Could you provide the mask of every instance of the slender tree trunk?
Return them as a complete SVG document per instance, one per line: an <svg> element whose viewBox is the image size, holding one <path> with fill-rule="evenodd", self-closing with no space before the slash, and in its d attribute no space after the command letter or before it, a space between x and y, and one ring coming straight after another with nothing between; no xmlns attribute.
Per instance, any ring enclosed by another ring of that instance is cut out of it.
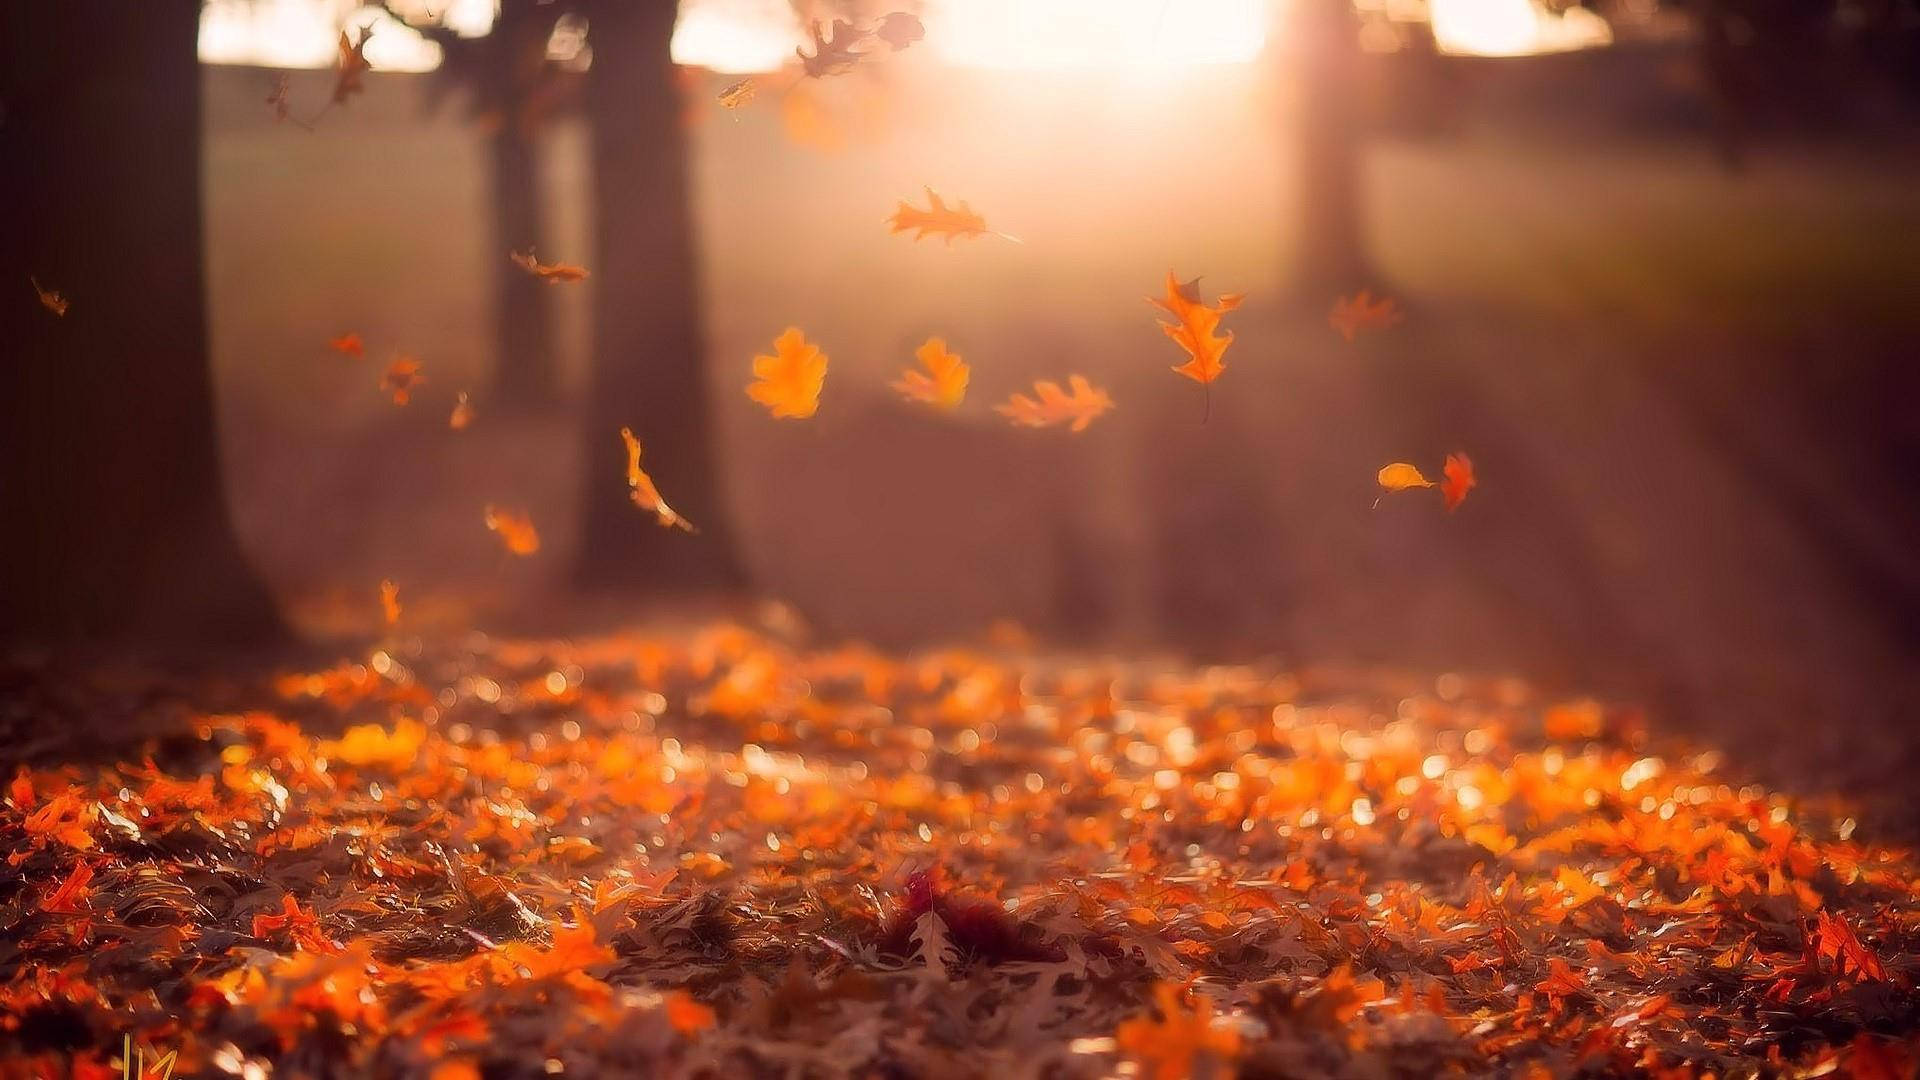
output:
<svg viewBox="0 0 1920 1080"><path fill-rule="evenodd" d="M0 637L38 641L272 639L280 625L269 598L242 556L224 504L207 343L201 213L201 93L197 55L199 0L61 0L0 5L0 199L9 220L0 237L0 493ZM70 299L64 318L39 303L29 277Z"/></svg>
<svg viewBox="0 0 1920 1080"><path fill-rule="evenodd" d="M482 91L486 110L496 125L490 146L492 177L494 307L496 360L493 401L496 407L519 409L552 407L560 393L554 343L552 306L544 283L507 260L507 252L535 248L545 237L538 173L537 120L530 105L544 76L546 44L554 19L531 0L509 0L501 6L498 22L485 45L490 53L481 77L492 84Z"/></svg>
<svg viewBox="0 0 1920 1080"><path fill-rule="evenodd" d="M677 5L665 0L605 0L592 6L589 25L594 55L588 86L595 193L594 339L585 436L585 516L577 578L586 587L627 586L658 592L699 593L733 590L744 584L719 475L717 418L704 347L689 185L689 153L669 49ZM645 445L644 465L668 500L701 530L696 536L665 528L629 501L624 482L625 457L618 430L630 426Z"/></svg>
<svg viewBox="0 0 1920 1080"><path fill-rule="evenodd" d="M1367 255L1364 220L1361 117L1356 105L1361 86L1357 19L1350 0L1295 0L1290 25L1282 30L1288 49L1287 67L1295 85L1297 197L1293 267L1296 298L1314 305L1357 287L1379 286Z"/></svg>

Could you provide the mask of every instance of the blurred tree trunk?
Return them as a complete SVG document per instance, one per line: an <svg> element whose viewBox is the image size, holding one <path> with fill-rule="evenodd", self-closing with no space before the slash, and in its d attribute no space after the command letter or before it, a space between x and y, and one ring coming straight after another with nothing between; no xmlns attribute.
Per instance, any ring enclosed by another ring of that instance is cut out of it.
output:
<svg viewBox="0 0 1920 1080"><path fill-rule="evenodd" d="M716 407L706 365L689 182L689 150L669 47L677 5L663 0L603 0L588 9L593 62L588 74L596 243L593 283L593 358L587 400L585 517L577 577L587 587L630 586L657 592L706 593L735 589L744 583L721 488ZM645 466L667 499L702 531L692 536L660 526L651 515L631 504L624 482L625 456L618 430L629 425L645 445Z"/></svg>
<svg viewBox="0 0 1920 1080"><path fill-rule="evenodd" d="M535 249L544 236L537 143L540 120L539 95L546 76L546 48L556 16L534 0L503 0L494 30L481 42L487 54L476 74L482 119L494 129L490 140L494 253L493 275L496 358L493 400L496 408L531 409L553 406L559 397L559 378L554 350L553 313L545 283L507 260L508 252Z"/></svg>
<svg viewBox="0 0 1920 1080"><path fill-rule="evenodd" d="M0 233L0 339L7 343L0 369L0 638L48 642L226 640L258 643L278 636L280 625L270 600L240 552L224 503L207 341L201 213L201 94L196 49L200 0L61 0L57 3L10 3L0 10L0 194L10 222ZM39 303L28 277L71 300L64 318Z"/></svg>
<svg viewBox="0 0 1920 1080"><path fill-rule="evenodd" d="M1365 236L1361 117L1357 101L1362 90L1357 16L1350 0L1294 0L1289 24L1281 28L1282 47L1294 88L1295 155L1297 204L1294 209L1293 289L1296 299L1312 305L1363 286L1381 287L1368 260Z"/></svg>

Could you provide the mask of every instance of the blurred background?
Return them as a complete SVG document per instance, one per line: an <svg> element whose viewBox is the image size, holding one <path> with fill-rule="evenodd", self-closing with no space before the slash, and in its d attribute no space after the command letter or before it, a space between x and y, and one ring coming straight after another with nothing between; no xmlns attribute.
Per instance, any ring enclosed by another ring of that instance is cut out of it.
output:
<svg viewBox="0 0 1920 1080"><path fill-rule="evenodd" d="M1359 0L949 0L873 5L684 0L671 41L684 152L694 257L654 273L691 280L704 354L647 345L597 363L703 364L713 384L711 417L635 415L637 431L709 422L717 450L712 496L755 593L783 599L820 629L897 645L968 635L1004 618L1062 642L1519 673L1552 685L1632 695L1671 715L1845 757L1859 732L1905 724L1920 631L1915 486L1920 305L1920 14L1909 0ZM647 257L654 206L614 221L623 193L595 190L593 129L635 106L596 88L594 18L582 5L455 0L372 9L330 0L215 0L200 15L210 332L227 481L242 546L300 626L319 635L372 625L374 582L400 581L420 618L534 610L569 592L585 492L619 486L615 431L593 430L594 300L646 287L607 269L617 247ZM1238 336L1211 394L1166 370L1181 360L1146 304L1170 271L1250 300L1224 322ZM809 18L871 19L898 7L924 19L925 41L831 79L801 79L791 65ZM832 358L818 417L777 423L742 393L752 357L794 324ZM1078 371L1109 388L1118 406L1083 434L1013 429L989 407L1015 390ZM975 369L967 405L949 417L912 406L887 388L925 337L940 336ZM263 104L285 70L294 103L326 102L340 28L372 25L366 92L304 131ZM1374 471L1391 460L1437 468L1453 450L1473 456L1482 486L1451 516L1431 497L1375 498ZM1010 235L946 243L888 235L883 219L929 185ZM1362 286L1398 301L1408 318L1347 343L1326 322L1334 298ZM526 508L544 535L541 558L510 560L480 522L485 502ZM544 286L506 261L527 248L595 271L587 284ZM392 354L419 356L427 382L402 409L376 388ZM758 78L756 98L733 111L718 96L741 77ZM672 459L649 459L670 501L710 496L677 490ZM469 393L476 420L456 433L445 421L458 392ZM347 331L368 343L359 361L326 347Z"/></svg>

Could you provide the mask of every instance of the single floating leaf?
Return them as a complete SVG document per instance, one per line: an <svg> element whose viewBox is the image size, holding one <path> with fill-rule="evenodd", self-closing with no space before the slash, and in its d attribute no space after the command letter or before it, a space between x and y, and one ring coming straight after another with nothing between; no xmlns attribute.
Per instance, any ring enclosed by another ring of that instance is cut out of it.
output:
<svg viewBox="0 0 1920 1080"><path fill-rule="evenodd" d="M398 587L391 579L383 579L379 587L381 604L385 623L389 628L397 625L401 616L401 606L399 602Z"/></svg>
<svg viewBox="0 0 1920 1080"><path fill-rule="evenodd" d="M1352 296L1337 299L1329 315L1329 324L1351 344L1361 330L1386 328L1399 322L1405 317L1391 298L1374 299L1369 290L1363 289Z"/></svg>
<svg viewBox="0 0 1920 1080"><path fill-rule="evenodd" d="M944 235L949 246L958 237L975 237L986 234L988 230L983 216L973 211L964 200L949 207L934 190L928 187L926 191L929 201L929 208L925 210L918 209L905 200L901 200L895 212L887 220L892 235L916 229L913 239L918 240L929 234Z"/></svg>
<svg viewBox="0 0 1920 1080"><path fill-rule="evenodd" d="M759 88L755 80L750 77L734 82L722 89L718 96L720 104L727 109L736 111L753 100Z"/></svg>
<svg viewBox="0 0 1920 1080"><path fill-rule="evenodd" d="M40 303L57 317L64 317L70 305L68 299L59 291L43 288L36 278L30 277L30 282L36 293Z"/></svg>
<svg viewBox="0 0 1920 1080"><path fill-rule="evenodd" d="M1069 377L1069 390L1064 392L1057 383L1049 380L1039 380L1034 383L1035 397L1015 392L1006 402L995 409L1017 426L1045 427L1071 421L1071 431L1077 433L1081 431L1114 405L1106 390L1092 386L1084 376L1075 373Z"/></svg>
<svg viewBox="0 0 1920 1080"><path fill-rule="evenodd" d="M272 109L276 123L288 120L290 116L290 77L283 73L278 76L272 89L265 101Z"/></svg>
<svg viewBox="0 0 1920 1080"><path fill-rule="evenodd" d="M755 381L746 388L751 399L767 407L773 417L799 419L813 416L817 410L829 359L817 346L807 343L801 330L790 326L774 342L774 355L755 355L752 365Z"/></svg>
<svg viewBox="0 0 1920 1080"><path fill-rule="evenodd" d="M955 409L962 403L969 381L970 369L960 356L949 352L943 339L931 338L916 350L915 355L926 369L925 373L909 369L891 386L908 399L925 403L947 410Z"/></svg>
<svg viewBox="0 0 1920 1080"><path fill-rule="evenodd" d="M662 526L679 528L690 533L697 530L665 502L652 479L641 467L642 445L629 427L621 427L620 432L627 454L626 480L630 489L630 498L636 506L654 514Z"/></svg>
<svg viewBox="0 0 1920 1080"><path fill-rule="evenodd" d="M364 92L363 74L372 70L364 54L365 48L373 33L373 23L360 28L357 40L350 39L346 31L342 30L338 39L338 64L335 83L330 104L344 105L352 95Z"/></svg>
<svg viewBox="0 0 1920 1080"><path fill-rule="evenodd" d="M470 401L468 391L458 391L456 402L449 416L449 428L453 430L464 430L472 421L474 414Z"/></svg>
<svg viewBox="0 0 1920 1080"><path fill-rule="evenodd" d="M357 357L363 357L365 353L365 345L360 335L356 332L350 332L339 337L329 339L328 347L339 354Z"/></svg>
<svg viewBox="0 0 1920 1080"><path fill-rule="evenodd" d="M1238 308L1245 294L1223 294L1215 306L1206 305L1199 294L1198 278L1181 285L1170 269L1166 281L1166 300L1149 300L1178 319L1176 323L1160 322L1161 329L1190 357L1185 363L1171 369L1203 384L1209 384L1218 378L1224 368L1224 353L1234 340L1234 332L1228 331L1223 335L1215 333L1224 314Z"/></svg>
<svg viewBox="0 0 1920 1080"><path fill-rule="evenodd" d="M413 357L402 354L395 357L382 377L380 387L391 393L395 404L401 406L408 405L413 388L427 380L420 373L422 364Z"/></svg>
<svg viewBox="0 0 1920 1080"><path fill-rule="evenodd" d="M869 34L844 20L835 19L824 36L818 20L810 24L809 30L815 52L810 57L801 46L794 49L807 78L821 78L848 72L864 55L856 48Z"/></svg>
<svg viewBox="0 0 1920 1080"><path fill-rule="evenodd" d="M1383 491L1382 498L1387 493L1395 493L1415 488L1430 488L1436 486L1415 466L1408 463L1391 463L1378 471L1377 480ZM1377 507L1379 499L1373 504Z"/></svg>
<svg viewBox="0 0 1920 1080"><path fill-rule="evenodd" d="M553 263L540 263L530 249L524 253L514 252L509 254L510 261L548 284L575 283L589 278L589 272L581 266L557 262Z"/></svg>
<svg viewBox="0 0 1920 1080"><path fill-rule="evenodd" d="M1471 460L1462 451L1447 455L1443 465L1443 480L1440 487L1448 512L1455 510L1477 484Z"/></svg>
<svg viewBox="0 0 1920 1080"><path fill-rule="evenodd" d="M884 41L895 51L902 50L925 38L925 29L920 19L910 12L896 11L883 16L879 26L873 31L874 35Z"/></svg>
<svg viewBox="0 0 1920 1080"><path fill-rule="evenodd" d="M484 520L487 528L498 534L509 552L517 556L526 557L536 553L540 547L540 539L532 522L525 514L501 510L492 505L484 507Z"/></svg>

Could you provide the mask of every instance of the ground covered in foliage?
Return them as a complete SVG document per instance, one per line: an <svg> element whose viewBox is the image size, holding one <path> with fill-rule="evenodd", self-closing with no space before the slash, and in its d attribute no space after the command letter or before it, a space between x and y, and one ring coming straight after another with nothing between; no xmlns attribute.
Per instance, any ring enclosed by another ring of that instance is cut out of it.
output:
<svg viewBox="0 0 1920 1080"><path fill-rule="evenodd" d="M0 811L0 1075L106 1077L173 1059L175 1076L802 1076L1269 1077L1434 1075L1912 1076L1920 952L1920 893L1911 856L1859 842L1853 818L1744 784L1717 755L1658 741L1632 711L1536 699L1518 683L1446 677L1414 683L1325 672L1039 660L1015 643L897 658L858 648L806 649L761 632L720 625L695 633L542 641L393 642L361 659L256 686L170 683L108 672L78 681L27 665L5 670L0 713L18 768ZM160 733L129 753L74 746L76 733L109 714Z"/></svg>

